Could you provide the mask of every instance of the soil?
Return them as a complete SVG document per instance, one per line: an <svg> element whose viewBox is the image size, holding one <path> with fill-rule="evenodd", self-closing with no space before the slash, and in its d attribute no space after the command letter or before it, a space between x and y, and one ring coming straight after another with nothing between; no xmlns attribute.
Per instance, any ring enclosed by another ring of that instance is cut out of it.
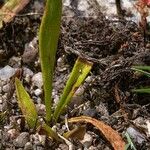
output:
<svg viewBox="0 0 150 150"><path fill-rule="evenodd" d="M138 94L131 91L136 88L137 88L150 86L150 78L147 77L132 70L131 67L137 65L146 65L150 66L150 48L149 37L144 38L142 30L135 22L123 19L121 20L112 18L112 20L108 19L102 12L98 12L98 18L88 17L83 17L82 12L76 11L74 15L75 5L71 11L71 9L66 7L62 18L61 33L58 46L56 67L55 71L53 97L55 104L57 101L62 91L71 70L77 57L82 57L94 63L94 65L84 84L82 85L83 91L82 95L78 96L74 96L75 101L72 101L68 108L67 113L61 116L60 122L63 121L65 115L67 114L68 118L77 116L86 115L93 117L99 120L103 121L109 125L123 136L129 129L133 129L132 133L130 133L133 139L133 142L137 150L150 150L150 145L149 134L147 130L147 123L150 118L150 94ZM38 31L43 11L44 3L38 0L39 1L31 1L27 7L15 17L13 21L8 24L4 24L4 27L0 31L0 67L3 68L8 65L17 70L15 76L19 74L20 77L35 103L39 108L41 116L45 113L42 98L43 100L43 94L42 85L37 84L32 80L34 75L36 75L41 71L38 54ZM57 143L45 137L41 138L38 134L30 131L27 126L22 124L23 118L17 104L15 91L12 77L3 83L1 80L0 107L1 111L0 118L0 149L43 149L68 149L68 146L64 143ZM101 150L108 150L113 148L111 146L107 141L98 131L97 129L90 125L86 125L86 131L92 138L91 145L86 149ZM72 140L75 149L84 149L84 144L77 140ZM27 139L27 143L20 145L16 143L16 139L21 136L25 136L24 139ZM63 133L65 129L63 123L57 123L57 129L59 133ZM67 17L68 9L73 16L74 17ZM5 85L8 85L8 90L3 90ZM39 90L41 90L41 94L37 94ZM35 14L29 14L33 12L38 12ZM123 140L127 141L125 136Z"/></svg>

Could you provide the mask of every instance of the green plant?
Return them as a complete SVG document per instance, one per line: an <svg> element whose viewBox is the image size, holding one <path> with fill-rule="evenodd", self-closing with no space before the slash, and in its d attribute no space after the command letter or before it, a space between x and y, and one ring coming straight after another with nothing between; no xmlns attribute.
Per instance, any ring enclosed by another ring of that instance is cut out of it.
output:
<svg viewBox="0 0 150 150"><path fill-rule="evenodd" d="M24 116L29 127L33 129L37 129L40 134L45 134L50 137L58 141L65 140L60 135L53 131L50 125L53 121L53 119L56 123L60 115L67 106L76 91L83 82L90 71L92 67L93 63L83 58L78 57L73 68L69 78L64 89L61 97L53 114L52 105L52 82L54 69L55 59L56 52L60 29L61 16L62 4L62 0L47 0L46 5L45 11L43 16L40 28L39 37L39 50L41 65L43 79L44 93L44 100L46 108L46 112L45 121L41 122L38 117L36 109L34 104L28 93L27 93L20 80L16 78L15 83L17 94L18 103L21 110ZM125 144L118 132L114 130L109 126L102 122L93 118L85 116L80 116L82 117L77 117L69 119L69 122L85 122L90 123L97 127L112 145L115 150L124 150ZM79 139L84 136L85 130L84 126L80 127L80 126L64 134L64 137L67 138L75 136L77 138L76 134L78 134ZM80 135L77 133L80 132Z"/></svg>
<svg viewBox="0 0 150 150"><path fill-rule="evenodd" d="M129 149L133 150L137 150L134 145L131 138L130 137L130 136L127 131L125 134L125 136L128 142L128 144L126 144L125 150L129 150Z"/></svg>
<svg viewBox="0 0 150 150"><path fill-rule="evenodd" d="M34 128L38 129L43 132L49 136L53 137L54 139L59 140L59 138L57 134L53 131L49 125L52 123L52 118L56 121L64 109L70 101L73 95L78 88L83 82L90 71L92 67L93 63L86 60L82 58L78 58L74 66L70 76L64 89L63 93L59 102L57 105L53 116L52 105L52 84L54 69L55 60L58 41L60 30L61 18L62 4L62 0L47 0L45 9L40 28L39 35L39 53L41 65L42 74L43 78L44 96L44 100L46 108L46 113L45 120L47 121L41 124L38 118L37 112L34 104L28 93L27 93L20 80L16 78L15 81L18 103L21 110L27 122L29 127L34 129Z"/></svg>
<svg viewBox="0 0 150 150"><path fill-rule="evenodd" d="M150 66L135 66L131 69L133 70L141 73L148 77L150 77L150 72L149 74L150 68ZM144 93L149 93L150 95L150 88L148 87L146 88L136 89L132 90L133 92Z"/></svg>
<svg viewBox="0 0 150 150"><path fill-rule="evenodd" d="M62 6L62 1L60 0L54 1L56 0L47 0L47 5L46 3L45 11L43 16L42 21L40 28L39 37L39 47L40 53L39 51L40 56L41 66L43 78L44 91L45 97L46 114L46 118L47 122L50 122L52 115L52 109L51 111L52 105L52 97L51 99L52 93L52 84L54 68L55 58L57 47L58 40L60 29L61 16Z"/></svg>

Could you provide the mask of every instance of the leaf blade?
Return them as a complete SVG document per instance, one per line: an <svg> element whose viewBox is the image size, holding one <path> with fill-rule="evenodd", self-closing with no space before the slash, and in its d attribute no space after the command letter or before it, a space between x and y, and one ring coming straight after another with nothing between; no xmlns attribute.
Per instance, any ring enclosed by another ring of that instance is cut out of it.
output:
<svg viewBox="0 0 150 150"><path fill-rule="evenodd" d="M56 140L57 141L61 142L62 141L59 137L57 133L49 126L45 123L41 124L43 125L39 125L38 129L37 129L39 133L39 134L43 135L47 135L48 137Z"/></svg>
<svg viewBox="0 0 150 150"><path fill-rule="evenodd" d="M62 95L58 103L54 112L54 120L56 120L56 122L59 116L63 110L67 105L70 101L73 95L79 87L83 82L85 79L87 75L90 71L92 67L93 63L81 58L78 58L76 61L69 78L67 81L67 82Z"/></svg>
<svg viewBox="0 0 150 150"><path fill-rule="evenodd" d="M143 68L139 67L140 68L136 67L134 68L133 66L132 70L137 71L141 73L142 73L148 77L150 77L150 73L146 71L143 70L149 70L147 69L149 68L145 68L141 69Z"/></svg>
<svg viewBox="0 0 150 150"><path fill-rule="evenodd" d="M52 110L51 112L52 102L52 83L54 68L55 58L57 47L58 40L60 31L61 15L62 7L62 0L47 0L46 5L45 11L43 16L42 21L40 28L39 35L39 52L41 64L42 73L43 79L44 93L45 97L44 99L46 107L46 118L47 122L50 122L51 118Z"/></svg>
<svg viewBox="0 0 150 150"><path fill-rule="evenodd" d="M38 117L35 105L34 104L29 95L24 88L21 82L18 78L15 78L15 84L17 96L19 106L28 124L30 128L35 128L36 126L36 122L37 124Z"/></svg>
<svg viewBox="0 0 150 150"><path fill-rule="evenodd" d="M139 89L135 89L131 91L133 92L140 93L145 93L150 94L150 88L143 88Z"/></svg>
<svg viewBox="0 0 150 150"><path fill-rule="evenodd" d="M141 70L145 70L150 71L150 66L133 66L133 68Z"/></svg>

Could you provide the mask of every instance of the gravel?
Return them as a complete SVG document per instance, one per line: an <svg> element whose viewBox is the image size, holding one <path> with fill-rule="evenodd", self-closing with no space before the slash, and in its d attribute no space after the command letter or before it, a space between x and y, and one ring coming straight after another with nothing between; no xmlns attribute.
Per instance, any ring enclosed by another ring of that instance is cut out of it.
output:
<svg viewBox="0 0 150 150"><path fill-rule="evenodd" d="M43 85L42 74L43 73L39 72L35 74L34 75L32 78L32 82L33 86L35 86L39 88L40 89L41 89Z"/></svg>
<svg viewBox="0 0 150 150"><path fill-rule="evenodd" d="M31 142L27 142L24 147L24 150L33 150L33 146Z"/></svg>
<svg viewBox="0 0 150 150"><path fill-rule="evenodd" d="M14 145L19 148L20 148L24 147L27 142L29 142L30 138L29 137L29 133L27 132L22 132L14 141Z"/></svg>
<svg viewBox="0 0 150 150"><path fill-rule="evenodd" d="M16 69L13 68L8 65L6 66L5 67L0 69L0 80L6 81L7 80L11 78L9 77L12 77L15 73Z"/></svg>

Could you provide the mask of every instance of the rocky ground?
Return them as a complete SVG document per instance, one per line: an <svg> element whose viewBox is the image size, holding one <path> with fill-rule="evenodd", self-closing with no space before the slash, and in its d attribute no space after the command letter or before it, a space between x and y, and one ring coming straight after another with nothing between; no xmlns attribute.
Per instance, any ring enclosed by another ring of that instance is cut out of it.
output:
<svg viewBox="0 0 150 150"><path fill-rule="evenodd" d="M94 11L87 17L84 11L77 9L75 2L71 6L65 6L63 12L61 31L58 48L56 66L53 87L53 93L54 107L58 100L75 61L78 56L83 57L95 63L92 70L86 79L85 83L79 88L67 110L67 117L86 115L93 117L105 122L122 135L122 138L126 132L132 137L134 144L137 150L150 150L149 140L150 134L148 130L150 115L150 95L146 94L138 94L131 91L133 89L150 85L150 79L140 74L134 72L131 67L135 65L150 65L150 48L149 37L146 37L146 43L141 29L134 21L120 20L116 18L107 19L108 17L99 9L89 8ZM42 15L44 8L44 4L42 0L31 0L30 4L19 14L25 14L16 16L14 20L10 23L5 25L0 31L0 149L5 149L9 150L22 149L28 150L32 149L36 150L53 149L69 149L67 144L63 143L56 143L45 136L29 130L27 126L23 124L23 117L18 107L14 85L14 76L20 76L24 85L34 101L38 111L39 116L43 117L45 113L45 106L43 102L42 76L40 66L38 54L38 31ZM82 141L73 140L74 149L104 150L111 150L112 148L105 138L91 125L87 125L85 139ZM59 123L54 126L60 134L66 131L66 125Z"/></svg>

